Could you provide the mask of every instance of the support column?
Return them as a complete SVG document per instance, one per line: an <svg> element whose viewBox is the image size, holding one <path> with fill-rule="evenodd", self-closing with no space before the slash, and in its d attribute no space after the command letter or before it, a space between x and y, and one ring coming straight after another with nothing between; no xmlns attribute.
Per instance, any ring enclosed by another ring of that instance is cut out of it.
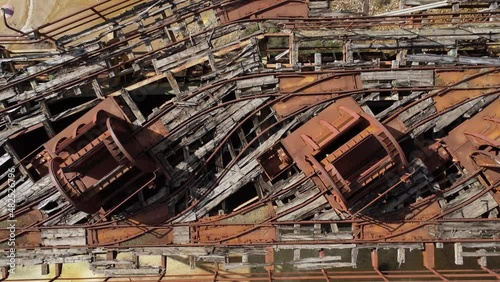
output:
<svg viewBox="0 0 500 282"><path fill-rule="evenodd" d="M344 41L343 44L343 61L346 63L353 63L354 61L352 47L352 45L350 41Z"/></svg>
<svg viewBox="0 0 500 282"><path fill-rule="evenodd" d="M434 269L435 267L435 248L434 243L426 243L424 244L425 248L423 252L422 250L423 258L423 265L431 272L442 280L444 281L448 281L448 280Z"/></svg>
<svg viewBox="0 0 500 282"><path fill-rule="evenodd" d="M369 14L370 2L369 0L362 0L362 13L363 15L367 15Z"/></svg>
<svg viewBox="0 0 500 282"><path fill-rule="evenodd" d="M290 63L292 66L298 63L299 50L298 43L295 39L295 33L292 32L289 37L289 41L290 57Z"/></svg>
<svg viewBox="0 0 500 282"><path fill-rule="evenodd" d="M457 13L460 11L460 7L459 5L461 4L457 3L453 3L455 4L452 4L452 13ZM459 16L453 16L452 23L456 23L460 22Z"/></svg>
<svg viewBox="0 0 500 282"><path fill-rule="evenodd" d="M56 263L55 266L55 277L56 279L60 277L62 273L63 264L61 263Z"/></svg>
<svg viewBox="0 0 500 282"><path fill-rule="evenodd" d="M314 57L315 71L321 71L322 65L322 57L321 53L315 53Z"/></svg>
<svg viewBox="0 0 500 282"><path fill-rule="evenodd" d="M48 275L50 272L49 264L44 264L46 263L42 264L41 265L41 275Z"/></svg>
<svg viewBox="0 0 500 282"><path fill-rule="evenodd" d="M294 249L293 252L293 260L298 261L296 260L300 260L301 256L301 250L299 249ZM300 224L294 224L294 234L300 234Z"/></svg>
<svg viewBox="0 0 500 282"><path fill-rule="evenodd" d="M167 265L168 260L168 256L164 255L162 255L161 258L161 266L163 270L163 272L165 272L166 274L168 263Z"/></svg>
<svg viewBox="0 0 500 282"><path fill-rule="evenodd" d="M265 263L266 263L265 269L269 272L275 271L274 270L274 248L272 247L266 247Z"/></svg>
<svg viewBox="0 0 500 282"><path fill-rule="evenodd" d="M371 253L371 258L372 266L375 271L383 280L388 282L389 281L385 275L379 270L378 253L377 249L373 249Z"/></svg>

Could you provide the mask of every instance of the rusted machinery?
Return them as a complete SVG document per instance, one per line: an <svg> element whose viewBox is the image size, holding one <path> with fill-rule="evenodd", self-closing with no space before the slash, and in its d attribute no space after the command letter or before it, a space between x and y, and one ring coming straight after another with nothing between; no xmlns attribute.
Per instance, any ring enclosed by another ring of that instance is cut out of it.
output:
<svg viewBox="0 0 500 282"><path fill-rule="evenodd" d="M379 194L378 188L368 185L381 177L385 172L395 168L403 173L407 164L405 156L401 148L390 132L374 118L362 112L362 110L352 98L343 98L337 100L313 118L284 138L279 145L267 153L279 160L270 162L269 158L260 158L261 165L264 166L266 174L271 180L283 172L276 168L289 168L293 161L306 176L311 176L316 185L326 192L329 204L338 211L350 214L348 201L357 202L364 199L356 199L355 195L360 189Z"/></svg>
<svg viewBox="0 0 500 282"><path fill-rule="evenodd" d="M61 193L76 209L89 213L95 213L104 206L113 206L130 193L129 189L143 186L158 169L154 156L148 155L148 150L162 139L166 134L166 130L161 123L157 122L148 127L138 127L133 125L128 118L132 114L124 112L127 108L120 105L115 98L109 97L101 102L43 145L34 158L25 160L24 168L33 180L40 179L49 173L52 180Z"/></svg>
<svg viewBox="0 0 500 282"><path fill-rule="evenodd" d="M237 1L153 1L109 0L29 32L29 36L0 35L0 43L5 44L0 81L0 151L0 223L5 228L15 220L15 229L0 228L1 264L4 278L25 282L14 273L16 266L42 265L41 279L71 279L61 266L83 263L103 280L119 281L133 277L147 281L182 281L196 277L197 281L350 280L358 281L483 279L499 280L500 234L499 83L500 79L498 7L486 1L459 3L404 2L410 7L379 16L362 16L332 11L332 1ZM8 51L11 44L51 44L55 51ZM209 271L211 276L169 266L175 260ZM15 237L15 264L11 262L10 247ZM55 264L55 273L49 273L49 264Z"/></svg>

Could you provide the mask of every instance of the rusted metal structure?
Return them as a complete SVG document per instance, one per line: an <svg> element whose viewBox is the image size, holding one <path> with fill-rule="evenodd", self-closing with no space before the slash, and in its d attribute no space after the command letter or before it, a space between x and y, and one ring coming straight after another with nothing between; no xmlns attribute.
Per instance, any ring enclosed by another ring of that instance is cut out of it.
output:
<svg viewBox="0 0 500 282"><path fill-rule="evenodd" d="M365 16L333 12L329 1L278 0L274 1L124 1L106 1L22 35L0 35L2 50L1 104L2 180L0 218L5 228L13 218L17 222L14 234L7 228L0 230L0 240L4 250L0 260L4 277L16 281L15 275L9 276L9 238L15 236L17 265L37 265L57 265L51 281L65 281L63 263L84 262L105 281L119 281L134 278L146 281L328 281L341 280L500 280L497 249L500 245L499 138L499 10L489 1L433 4L442 12L426 11L429 0L387 16ZM213 274L174 274L166 264L170 258L185 259L191 266L202 265ZM53 52L15 52L11 44L26 45L43 43L52 45ZM403 266L407 256L423 262L414 268L384 269L389 259ZM154 256L159 260L154 266L141 264L140 256ZM230 271L247 267L257 271L242 275ZM123 254L132 254L133 260L122 259ZM453 254L453 264L443 263ZM15 210L6 204L15 201Z"/></svg>

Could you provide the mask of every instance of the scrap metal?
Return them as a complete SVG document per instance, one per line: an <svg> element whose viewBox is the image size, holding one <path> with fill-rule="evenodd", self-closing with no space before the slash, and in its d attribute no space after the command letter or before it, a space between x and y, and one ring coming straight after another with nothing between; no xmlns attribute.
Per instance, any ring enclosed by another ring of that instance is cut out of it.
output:
<svg viewBox="0 0 500 282"><path fill-rule="evenodd" d="M330 281L337 279L360 281L482 279L499 280L500 215L499 43L499 12L493 1L423 2L418 6L376 16L332 12L330 1L273 0L159 1L108 0L22 34L1 34L0 113L0 178L1 266L4 279L22 282L9 272L9 223L15 218L16 265L41 265L43 273L51 263L57 266L51 281L65 280L62 264L84 262L105 282L138 277L144 281L248 281L299 280ZM171 258L185 258L193 268L200 265L213 274L172 274L166 263ZM395 260L400 266L411 251L423 254L421 268L385 269L380 260ZM454 255L454 265L467 265L458 271L436 257ZM140 264L139 256L156 256L159 263L153 266ZM231 270L251 268L260 270L239 276ZM52 51L23 48L45 43ZM133 260L123 259L120 254L132 254Z"/></svg>

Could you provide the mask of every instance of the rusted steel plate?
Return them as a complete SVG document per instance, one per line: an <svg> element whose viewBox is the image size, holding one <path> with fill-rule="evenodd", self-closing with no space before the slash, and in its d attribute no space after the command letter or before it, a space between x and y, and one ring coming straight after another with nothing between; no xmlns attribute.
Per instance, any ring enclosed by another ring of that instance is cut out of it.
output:
<svg viewBox="0 0 500 282"><path fill-rule="evenodd" d="M280 77L279 83L280 93L291 93L295 92L309 94L311 95L304 95L287 98L281 101L274 106L274 108L279 116L284 117L303 108L334 97L339 94L335 93L324 95L313 95L319 93L346 92L362 88L360 76L358 75L343 75L330 74L326 75L315 75L293 76L286 76Z"/></svg>
<svg viewBox="0 0 500 282"><path fill-rule="evenodd" d="M307 1L299 0L292 1L288 0L255 0L253 1L239 1L236 3L227 5L216 9L216 15L220 18L221 23L225 23L242 19L255 18L265 18L288 17L308 18L308 8Z"/></svg>
<svg viewBox="0 0 500 282"><path fill-rule="evenodd" d="M447 86L451 88L444 90L438 90L440 94L434 97L435 107L438 112L440 112L450 107L458 104L464 101L478 97L493 91L490 87L498 85L500 78L500 72L488 72L492 69L476 69L474 70L458 71L440 72L436 72L435 81L436 86ZM466 88L486 88L484 89L464 89ZM452 88L463 88L460 90L455 90Z"/></svg>
<svg viewBox="0 0 500 282"><path fill-rule="evenodd" d="M234 244L245 243L274 242L276 238L276 232L275 227L264 227L254 228L253 225L219 225L215 226L201 226L195 229L197 230L190 233L197 233L197 238L196 243L205 244L221 242Z"/></svg>
<svg viewBox="0 0 500 282"><path fill-rule="evenodd" d="M170 214L170 206L162 204L158 204L140 212L140 213L130 216L126 221L132 224L144 224L153 226L158 225L164 222L169 218Z"/></svg>
<svg viewBox="0 0 500 282"><path fill-rule="evenodd" d="M334 209L348 212L348 197L355 194L364 195L371 192L372 187L367 186L391 169L396 166L400 169L406 168L406 160L401 148L389 131L373 117L365 114L359 106L351 97L338 100L326 108L313 118L284 138L281 142L286 151L305 175L310 176L318 187L328 194L326 198Z"/></svg>
<svg viewBox="0 0 500 282"><path fill-rule="evenodd" d="M16 216L14 221L5 220L0 222L0 245L8 246L8 244L11 233L10 227L15 226L13 230L16 235L13 242L19 245L39 246L41 242L40 232L27 232L21 231L22 228L26 228L34 225L38 223L43 221L43 216L41 212L37 209L31 209L29 211Z"/></svg>
<svg viewBox="0 0 500 282"><path fill-rule="evenodd" d="M90 231L95 233L95 239L94 244L107 245L111 244L134 245L134 244L141 245L147 245L170 244L173 242L173 233L171 229L158 229L147 232L147 229L138 227L109 227L107 228Z"/></svg>
<svg viewBox="0 0 500 282"><path fill-rule="evenodd" d="M415 208L412 213L407 216L407 218L401 219L403 222L395 223L374 223L358 225L354 223L353 230L358 231L354 233L359 234L357 238L369 240L400 241L408 241L408 242L424 240L433 238L431 235L432 227L422 227L421 223L409 222L404 222L405 219L407 220L427 220L439 214L441 211L438 201L434 201L419 208Z"/></svg>
<svg viewBox="0 0 500 282"><path fill-rule="evenodd" d="M362 88L362 82L359 74L342 74L330 73L328 74L312 74L300 75L300 74L281 76L279 78L279 91L282 93L300 92L309 93L316 93L336 91L345 91Z"/></svg>
<svg viewBox="0 0 500 282"><path fill-rule="evenodd" d="M443 139L444 143L447 145L447 149L456 161L457 160L469 173L480 169L484 169L484 174L490 184L500 180L500 172L498 168L487 166L481 166L473 156L479 151L498 157L499 144L500 140L500 124L498 118L500 111L500 100L497 99L472 118L464 122L450 132L448 136Z"/></svg>
<svg viewBox="0 0 500 282"><path fill-rule="evenodd" d="M308 163L305 158L305 156L314 154L314 144L308 144L306 140L315 140L318 142L332 135L332 131L326 126L322 125L321 121L334 121L342 117L342 112L338 109L342 106L350 109L357 114L363 111L356 102L351 98L342 98L326 108L315 117L311 119L305 124L293 132L281 141L281 143L287 152L306 175L310 175L314 173L314 169ZM307 135L306 139L301 138Z"/></svg>
<svg viewBox="0 0 500 282"><path fill-rule="evenodd" d="M39 248L42 242L41 233L36 231L27 231L29 232L24 232L20 235L16 237L16 246L21 246L26 247L30 246L35 248Z"/></svg>
<svg viewBox="0 0 500 282"><path fill-rule="evenodd" d="M135 138L141 145L144 149L150 148L157 144L168 134L168 132L163 123L160 120L156 122L149 126L145 129L138 132Z"/></svg>

